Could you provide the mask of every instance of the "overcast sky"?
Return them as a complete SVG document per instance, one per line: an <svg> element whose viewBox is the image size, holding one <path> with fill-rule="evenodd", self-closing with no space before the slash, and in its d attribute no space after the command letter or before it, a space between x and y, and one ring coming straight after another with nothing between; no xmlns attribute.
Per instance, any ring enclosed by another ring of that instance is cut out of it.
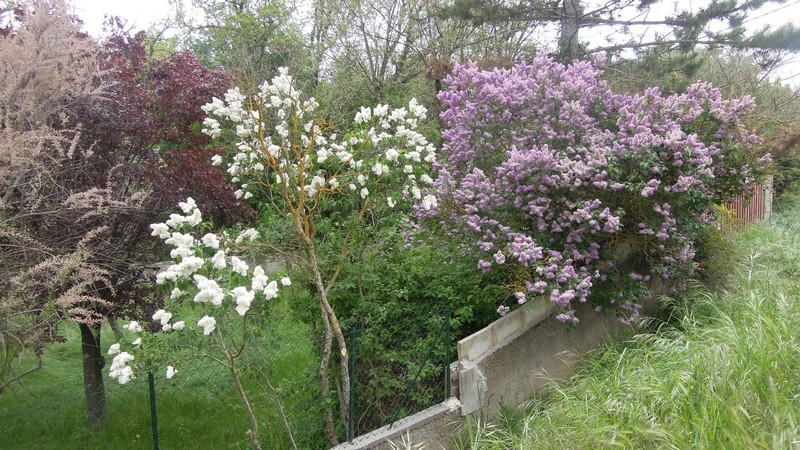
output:
<svg viewBox="0 0 800 450"><path fill-rule="evenodd" d="M71 0L70 3L74 4L75 12L85 23L84 27L91 35L100 36L104 15L116 15L128 20L129 25L137 29L148 29L150 25L170 15L170 8L168 0Z"/></svg>
<svg viewBox="0 0 800 450"><path fill-rule="evenodd" d="M169 0L71 0L77 14L85 23L84 27L90 34L100 37L104 15L117 15L128 21L128 27L147 30L152 24L168 17L170 13ZM788 0L782 5L772 5L756 12L746 19L746 27L751 30L756 30L768 24L776 27L791 21L800 22L800 0ZM792 61L785 64L780 71L781 78L788 81L791 77L791 85L796 86L800 85L800 56L795 56ZM605 45L604 38L608 36L623 38L621 33L614 35L609 31L598 31L598 36L587 36L585 30L581 35L581 39L596 45ZM657 19L656 15L668 14L674 7L674 2L664 0L651 14L650 19ZM683 0L679 3L683 9L687 6L698 8L706 4L705 0ZM717 24L724 29L727 25Z"/></svg>

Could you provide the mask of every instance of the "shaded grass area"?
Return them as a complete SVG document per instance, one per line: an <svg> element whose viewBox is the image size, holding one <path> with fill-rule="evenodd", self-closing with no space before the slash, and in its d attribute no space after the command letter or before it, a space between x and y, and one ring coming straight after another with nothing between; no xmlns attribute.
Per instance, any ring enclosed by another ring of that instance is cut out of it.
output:
<svg viewBox="0 0 800 450"><path fill-rule="evenodd" d="M509 411L492 423L476 423L457 440L457 448L486 449L781 449L800 447L800 327L800 197L784 198L784 207L772 226L755 226L735 236L736 258L728 261L729 279L714 290L698 283L680 298L665 299L672 316L665 320L651 320L646 329L655 331L640 334L628 342L617 343L585 359L583 369L566 385L552 387L529 402L521 411Z"/></svg>
<svg viewBox="0 0 800 450"><path fill-rule="evenodd" d="M102 429L94 431L87 427L83 389L79 329L67 326L64 330L66 342L52 345L45 353L44 368L14 384L0 396L0 449L40 448L77 449L152 449L148 377L141 376L122 387L110 378L106 379L108 422ZM318 358L309 327L294 319L287 304L277 304L259 343L245 355L244 383L259 419L260 437L264 448L291 448L286 429L278 412L277 401L281 401L299 448L323 448L327 442L324 438L317 368ZM177 355L182 361L174 378L169 380L161 373L155 376L160 448L251 448L245 433L250 427L239 396L226 369L212 362L187 355ZM104 349L116 340L110 330L104 326L102 338ZM26 359L33 359L27 354L19 364L25 368Z"/></svg>

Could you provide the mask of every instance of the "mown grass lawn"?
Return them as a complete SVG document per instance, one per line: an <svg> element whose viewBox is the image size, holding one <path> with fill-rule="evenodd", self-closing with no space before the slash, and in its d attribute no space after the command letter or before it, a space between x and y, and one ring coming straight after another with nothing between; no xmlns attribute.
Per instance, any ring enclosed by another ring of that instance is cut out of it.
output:
<svg viewBox="0 0 800 450"><path fill-rule="evenodd" d="M44 368L24 378L0 395L0 449L153 449L148 383L146 376L141 376L122 387L109 377L105 382L108 406L108 424L97 431L88 428L83 390L79 331L76 326L63 329L67 342L52 345L46 350ZM277 305L275 317L257 348L252 349L250 358L259 370L246 370L244 378L258 417L262 445L266 448L290 448L287 433L276 408L278 397L283 406L298 444L302 448L325 447L317 371L318 359L309 328L292 317L290 309L285 305ZM251 448L246 435L249 423L230 376L223 367L206 360L185 358L177 375L168 381L163 374L155 374L159 440L162 449L188 448L204 449ZM105 349L115 341L110 329L104 326L102 340ZM29 354L19 361L20 368L34 360ZM264 382L263 374L268 375L275 390L270 389Z"/></svg>

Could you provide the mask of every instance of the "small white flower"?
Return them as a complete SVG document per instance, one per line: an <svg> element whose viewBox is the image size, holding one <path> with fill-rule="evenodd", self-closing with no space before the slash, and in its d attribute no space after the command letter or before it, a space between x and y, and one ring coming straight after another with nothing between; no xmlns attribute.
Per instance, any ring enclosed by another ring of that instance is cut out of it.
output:
<svg viewBox="0 0 800 450"><path fill-rule="evenodd" d="M264 288L263 293L267 301L276 298L278 295L278 287L276 281L272 281Z"/></svg>
<svg viewBox="0 0 800 450"><path fill-rule="evenodd" d="M172 316L172 313L167 312L163 309L159 309L152 316L153 320L160 321L160 324L163 325L168 324L169 320L171 320Z"/></svg>
<svg viewBox="0 0 800 450"><path fill-rule="evenodd" d="M173 366L168 366L166 370L166 378L169 379L173 378L177 372L177 370L175 370Z"/></svg>
<svg viewBox="0 0 800 450"><path fill-rule="evenodd" d="M125 384L135 377L133 373L133 369L126 364L134 360L134 356L126 352L121 352L114 357L109 372L109 376L117 380L119 384Z"/></svg>
<svg viewBox="0 0 800 450"><path fill-rule="evenodd" d="M131 321L128 325L123 327L124 328L128 329L129 331L139 333L137 332L142 332L142 328L138 322L134 320L135 321Z"/></svg>
<svg viewBox="0 0 800 450"><path fill-rule="evenodd" d="M141 345L142 341L142 339L140 338L138 338L134 341L133 341L132 345L137 346L137 347Z"/></svg>
<svg viewBox="0 0 800 450"><path fill-rule="evenodd" d="M370 108L362 106L359 112L356 114L355 118L355 122L358 123L364 123L370 120L372 114Z"/></svg>
<svg viewBox="0 0 800 450"><path fill-rule="evenodd" d="M176 287L171 291L170 298L172 300L176 299L183 295L184 293L182 290Z"/></svg>
<svg viewBox="0 0 800 450"><path fill-rule="evenodd" d="M239 274L243 276L247 276L247 272L249 268L247 264L239 258L234 255L231 260L232 271Z"/></svg>
<svg viewBox="0 0 800 450"><path fill-rule="evenodd" d="M366 188L362 188L360 192L360 195L362 199L366 199L369 194L369 190L365 187Z"/></svg>
<svg viewBox="0 0 800 450"><path fill-rule="evenodd" d="M173 324L172 327L173 330L178 331L183 330L185 327L185 322L183 321L178 321Z"/></svg>
<svg viewBox="0 0 800 450"><path fill-rule="evenodd" d="M245 287L239 286L230 291L234 298L237 305L236 310L240 316L244 316L250 308L256 292L250 291Z"/></svg>
<svg viewBox="0 0 800 450"><path fill-rule="evenodd" d="M394 208L396 204L395 200L391 197L388 197L387 199L387 203L390 208Z"/></svg>
<svg viewBox="0 0 800 450"><path fill-rule="evenodd" d="M127 383L132 379L135 378L132 367L126 366L117 371L118 375L117 376L118 382L121 386Z"/></svg>
<svg viewBox="0 0 800 450"><path fill-rule="evenodd" d="M192 248L194 245L194 237L189 234L184 234L177 232L173 232L169 238L164 241L166 244L174 246L180 248Z"/></svg>
<svg viewBox="0 0 800 450"><path fill-rule="evenodd" d="M153 231L152 230L151 236L157 237L161 239L165 239L169 238L170 234L169 230L169 226L163 223L159 223L155 224L151 224L150 227Z"/></svg>
<svg viewBox="0 0 800 450"><path fill-rule="evenodd" d="M211 260L215 269L224 269L226 266L226 262L225 255L224 251L218 251L212 258Z"/></svg>
<svg viewBox="0 0 800 450"><path fill-rule="evenodd" d="M202 241L204 245L215 250L219 248L220 243L219 239L216 235L212 233L208 233L202 237Z"/></svg>
<svg viewBox="0 0 800 450"><path fill-rule="evenodd" d="M205 259L195 256L188 256L181 261L178 265L170 267L170 270L177 272L180 276L187 277L191 276L195 272L201 268L205 263Z"/></svg>
<svg viewBox="0 0 800 450"><path fill-rule="evenodd" d="M416 98L412 98L409 103L409 111L414 115L420 118L425 118L427 111L425 107L419 104Z"/></svg>
<svg viewBox="0 0 800 450"><path fill-rule="evenodd" d="M324 147L317 150L317 161L320 165L326 161L330 154L328 150L328 149L324 148Z"/></svg>
<svg viewBox="0 0 800 450"><path fill-rule="evenodd" d="M120 351L120 345L119 343L115 343L110 346L108 352L109 355L114 355L119 353Z"/></svg>
<svg viewBox="0 0 800 450"><path fill-rule="evenodd" d="M286 287L291 286L291 279L288 277L284 277L282 278L281 279L281 284Z"/></svg>
<svg viewBox="0 0 800 450"><path fill-rule="evenodd" d="M188 197L186 201L187 202L179 202L179 206L184 213L185 214L189 214L193 212L197 205L193 199L194 198Z"/></svg>
<svg viewBox="0 0 800 450"><path fill-rule="evenodd" d="M268 278L265 273L261 266L256 266L253 271L253 275L252 279L251 288L255 291L261 291L266 285L268 281Z"/></svg>
<svg viewBox="0 0 800 450"><path fill-rule="evenodd" d="M174 259L181 258L186 258L194 255L194 250L186 247L177 247L179 248L172 249L170 253L170 257Z"/></svg>
<svg viewBox="0 0 800 450"><path fill-rule="evenodd" d="M388 111L388 105L384 105L378 104L378 105L374 107L374 115L378 117L382 117L387 115Z"/></svg>
<svg viewBox="0 0 800 450"><path fill-rule="evenodd" d="M217 283L216 281L208 279L201 275L197 274L193 277L199 291L194 298L194 302L201 303L210 303L215 306L220 306L224 298L225 294L221 287Z"/></svg>
<svg viewBox="0 0 800 450"><path fill-rule="evenodd" d="M197 324L198 326L203 328L204 335L209 335L215 330L216 324L216 320L212 317L206 315L199 320Z"/></svg>
<svg viewBox="0 0 800 450"><path fill-rule="evenodd" d="M250 228L245 230L235 239L236 244L237 243L241 243L243 240L248 239L249 241L253 241L259 237L259 235L258 231L253 228Z"/></svg>
<svg viewBox="0 0 800 450"><path fill-rule="evenodd" d="M217 166L221 165L223 161L221 156L219 155L215 155L211 158L212 162L212 166Z"/></svg>
<svg viewBox="0 0 800 450"><path fill-rule="evenodd" d="M198 209L194 209L191 216L187 216L186 220L192 227L196 226L202 222L202 214L200 210Z"/></svg>
<svg viewBox="0 0 800 450"><path fill-rule="evenodd" d="M376 174L376 176L380 176L384 174L388 174L390 170L389 169L386 165L379 162L376 162L373 166L372 168L372 172Z"/></svg>
<svg viewBox="0 0 800 450"><path fill-rule="evenodd" d="M438 204L435 196L431 195L426 195L423 200L422 203L423 207L427 210L437 207Z"/></svg>
<svg viewBox="0 0 800 450"><path fill-rule="evenodd" d="M160 285L165 283L167 281L175 281L180 274L175 270L171 270L177 268L177 266L171 266L171 268L164 272L157 274L156 279L156 283Z"/></svg>
<svg viewBox="0 0 800 450"><path fill-rule="evenodd" d="M493 256L496 262L501 265L505 263L506 259L506 258L502 251L497 251Z"/></svg>

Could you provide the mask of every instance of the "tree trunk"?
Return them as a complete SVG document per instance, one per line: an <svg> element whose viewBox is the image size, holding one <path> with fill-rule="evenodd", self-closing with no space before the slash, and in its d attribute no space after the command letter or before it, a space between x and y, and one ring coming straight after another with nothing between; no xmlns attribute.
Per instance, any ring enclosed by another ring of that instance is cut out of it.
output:
<svg viewBox="0 0 800 450"><path fill-rule="evenodd" d="M296 219L295 224L298 233L304 241L308 258L307 262L313 276L313 280L320 302L322 320L325 330L324 352L321 356L320 368L321 386L323 395L327 397L330 387L330 381L328 372L333 341L336 341L340 357L340 365L339 369L342 382L340 387L337 383L337 391L340 400L339 404L345 429L347 428L349 417L350 384L349 357L345 338L339 321L327 296L327 291L317 259L314 242L303 230L301 222ZM336 446L339 442L336 437L330 405L326 409L326 432L332 446Z"/></svg>
<svg viewBox="0 0 800 450"><path fill-rule="evenodd" d="M580 50L578 37L579 25L580 0L563 0L563 8L561 18L561 32L559 40L559 51L564 62L570 62L574 59L579 57Z"/></svg>
<svg viewBox="0 0 800 450"><path fill-rule="evenodd" d="M119 326L119 323L116 317L108 316L108 321L117 342L121 342L123 338L122 332Z"/></svg>
<svg viewBox="0 0 800 450"><path fill-rule="evenodd" d="M101 351L100 332L100 324L92 325L80 324L82 347L84 382L84 387L87 405L87 415L88 423L91 428L97 428L105 423L107 416L103 371L105 360Z"/></svg>

